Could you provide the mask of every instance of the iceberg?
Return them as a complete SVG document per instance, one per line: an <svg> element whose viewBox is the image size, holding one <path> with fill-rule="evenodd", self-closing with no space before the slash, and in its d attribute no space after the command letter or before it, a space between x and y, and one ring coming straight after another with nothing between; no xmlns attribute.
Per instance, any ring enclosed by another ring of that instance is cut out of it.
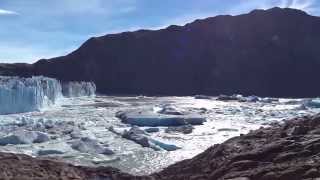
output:
<svg viewBox="0 0 320 180"><path fill-rule="evenodd" d="M158 151L162 149L168 151L174 151L182 148L172 144L168 144L152 138L148 136L148 134L143 130L136 126L133 126L129 131L125 130L122 135L123 138L130 140L136 143L141 145L143 147L148 147L153 149L156 151Z"/></svg>
<svg viewBox="0 0 320 180"><path fill-rule="evenodd" d="M202 125L206 120L206 118L196 114L180 115L168 115L155 113L152 111L131 111L123 112L125 111L120 111L116 113L116 117L120 119L123 123L141 127L145 126L147 127L168 126L181 126L190 124L191 125Z"/></svg>
<svg viewBox="0 0 320 180"><path fill-rule="evenodd" d="M168 144L154 139L152 139L150 137L149 141L155 145L167 151L174 151L180 149L181 149L181 148L177 146L172 144Z"/></svg>
<svg viewBox="0 0 320 180"><path fill-rule="evenodd" d="M24 144L41 143L46 142L50 139L48 135L44 133L36 131L32 131L20 130L22 131L17 131L10 134L6 136L0 138L0 146L4 146L10 144L16 145L19 144Z"/></svg>
<svg viewBox="0 0 320 180"><path fill-rule="evenodd" d="M92 82L66 82L62 83L62 90L63 96L68 97L73 97L90 96L94 96L96 91L96 87L94 83Z"/></svg>
<svg viewBox="0 0 320 180"><path fill-rule="evenodd" d="M73 149L83 153L99 154L110 155L114 154L114 152L106 147L102 145L101 144L101 143L94 139L88 138L89 137L84 137L79 140L73 141L71 144L71 146Z"/></svg>
<svg viewBox="0 0 320 180"><path fill-rule="evenodd" d="M314 108L320 108L320 99L308 99L304 101L302 105L303 107Z"/></svg>

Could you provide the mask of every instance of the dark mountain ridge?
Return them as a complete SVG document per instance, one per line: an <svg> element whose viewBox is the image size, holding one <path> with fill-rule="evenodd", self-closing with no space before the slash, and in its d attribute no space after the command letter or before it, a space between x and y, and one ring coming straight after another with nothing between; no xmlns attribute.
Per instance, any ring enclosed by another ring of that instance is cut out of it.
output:
<svg viewBox="0 0 320 180"><path fill-rule="evenodd" d="M83 44L80 48L66 56L49 59L43 59L33 64L24 67L11 65L9 69L0 65L0 74L28 76L33 75L42 75L57 78L63 81L76 80L92 81L96 83L98 92L108 94L134 94L157 95L183 95L204 94L213 95L238 93L248 95L287 97L312 97L320 95L320 84L316 83L320 74L320 18L308 14L300 10L290 9L273 8L268 10L255 10L247 14L235 16L223 15L195 21L184 26L170 26L166 29L156 30L142 30L91 38Z"/></svg>

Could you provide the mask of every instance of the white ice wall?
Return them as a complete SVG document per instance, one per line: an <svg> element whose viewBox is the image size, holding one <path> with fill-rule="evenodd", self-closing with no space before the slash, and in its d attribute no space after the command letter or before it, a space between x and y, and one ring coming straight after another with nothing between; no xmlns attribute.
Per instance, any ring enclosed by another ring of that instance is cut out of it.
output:
<svg viewBox="0 0 320 180"><path fill-rule="evenodd" d="M0 114L4 114L24 112L39 110L41 107L55 103L58 98L61 97L61 89L62 89L60 84L57 80L49 78L41 77L24 78L12 77L8 77L0 76Z"/></svg>
<svg viewBox="0 0 320 180"><path fill-rule="evenodd" d="M65 97L74 97L87 96L91 96L95 95L96 89L96 87L94 83L90 82L66 82L62 83L62 92Z"/></svg>
<svg viewBox="0 0 320 180"><path fill-rule="evenodd" d="M0 76L0 114L7 114L27 112L40 110L42 108L49 105L56 103L57 99L62 97L62 91L68 97L91 96L95 94L96 87L94 83L88 82L76 82L64 83L63 87L64 91L62 89L62 85L58 80L51 78L41 77L43 76L28 78L12 77Z"/></svg>

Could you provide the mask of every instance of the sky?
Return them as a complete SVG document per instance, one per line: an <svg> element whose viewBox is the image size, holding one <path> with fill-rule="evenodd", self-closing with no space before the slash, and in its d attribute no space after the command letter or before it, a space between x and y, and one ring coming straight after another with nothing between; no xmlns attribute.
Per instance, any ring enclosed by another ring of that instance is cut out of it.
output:
<svg viewBox="0 0 320 180"><path fill-rule="evenodd" d="M194 20L218 15L227 14L236 15L250 12L254 9L268 9L274 7L289 7L303 10L315 16L320 16L320 0L0 0L0 63L12 63L21 62L32 63L43 58L48 58L65 55L76 49L85 41L91 37L126 31L133 31L139 29L159 29L173 24L178 25L183 25Z"/></svg>

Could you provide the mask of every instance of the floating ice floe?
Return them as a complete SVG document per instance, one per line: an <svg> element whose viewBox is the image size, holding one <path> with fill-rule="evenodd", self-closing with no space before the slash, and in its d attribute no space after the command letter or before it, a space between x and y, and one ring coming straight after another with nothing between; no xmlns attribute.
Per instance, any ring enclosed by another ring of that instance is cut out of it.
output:
<svg viewBox="0 0 320 180"><path fill-rule="evenodd" d="M97 140L86 137L83 137L82 139L76 140L71 143L71 147L76 150L83 153L96 154L100 154L109 155L114 154L114 152L108 148L98 142Z"/></svg>
<svg viewBox="0 0 320 180"><path fill-rule="evenodd" d="M46 142L50 140L50 138L44 133L36 131L33 131L21 130L12 133L6 136L0 138L0 145L2 146L10 144L15 145L20 144L24 144L41 143Z"/></svg>
<svg viewBox="0 0 320 180"><path fill-rule="evenodd" d="M203 95L195 95L194 98L197 99L208 99L209 100L213 98L211 96Z"/></svg>
<svg viewBox="0 0 320 180"><path fill-rule="evenodd" d="M116 117L120 118L123 123L139 126L146 126L150 127L163 126L174 126L189 125L187 124L194 125L199 125L203 124L206 120L205 118L201 116L196 114L180 115L172 115L160 114L150 111L131 111L125 112L119 111L121 112L117 112Z"/></svg>
<svg viewBox="0 0 320 180"><path fill-rule="evenodd" d="M230 96L226 95L221 95L217 97L217 100L222 101L230 101L247 102L255 102L270 103L277 102L280 100L276 98L262 98L257 96L251 95L253 96L248 96L246 97L239 94L235 94Z"/></svg>
<svg viewBox="0 0 320 180"><path fill-rule="evenodd" d="M192 125L182 125L184 126L170 127L169 127L166 129L165 130L166 133L175 133L180 132L178 133L188 134L192 133L192 132L194 128Z"/></svg>
<svg viewBox="0 0 320 180"><path fill-rule="evenodd" d="M168 115L183 115L187 114L180 109L170 104L165 104L163 105L154 107L154 112L161 114Z"/></svg>
<svg viewBox="0 0 320 180"><path fill-rule="evenodd" d="M40 150L36 153L40 156L44 156L53 155L59 155L64 154L64 152L60 150L50 149L43 149L45 150Z"/></svg>
<svg viewBox="0 0 320 180"><path fill-rule="evenodd" d="M320 100L318 99L307 99L309 100L305 100L303 103L303 106L307 108L320 108Z"/></svg>
<svg viewBox="0 0 320 180"><path fill-rule="evenodd" d="M135 126L136 127L133 127L128 131L125 130L122 135L122 137L135 142L143 147L148 147L153 149L157 151L162 149L168 151L174 151L182 148L175 146L177 145L168 144L152 138L147 136L146 132L139 128Z"/></svg>
<svg viewBox="0 0 320 180"><path fill-rule="evenodd" d="M153 133L158 132L161 130L159 128L153 127L151 128L147 128L144 130L148 133Z"/></svg>

